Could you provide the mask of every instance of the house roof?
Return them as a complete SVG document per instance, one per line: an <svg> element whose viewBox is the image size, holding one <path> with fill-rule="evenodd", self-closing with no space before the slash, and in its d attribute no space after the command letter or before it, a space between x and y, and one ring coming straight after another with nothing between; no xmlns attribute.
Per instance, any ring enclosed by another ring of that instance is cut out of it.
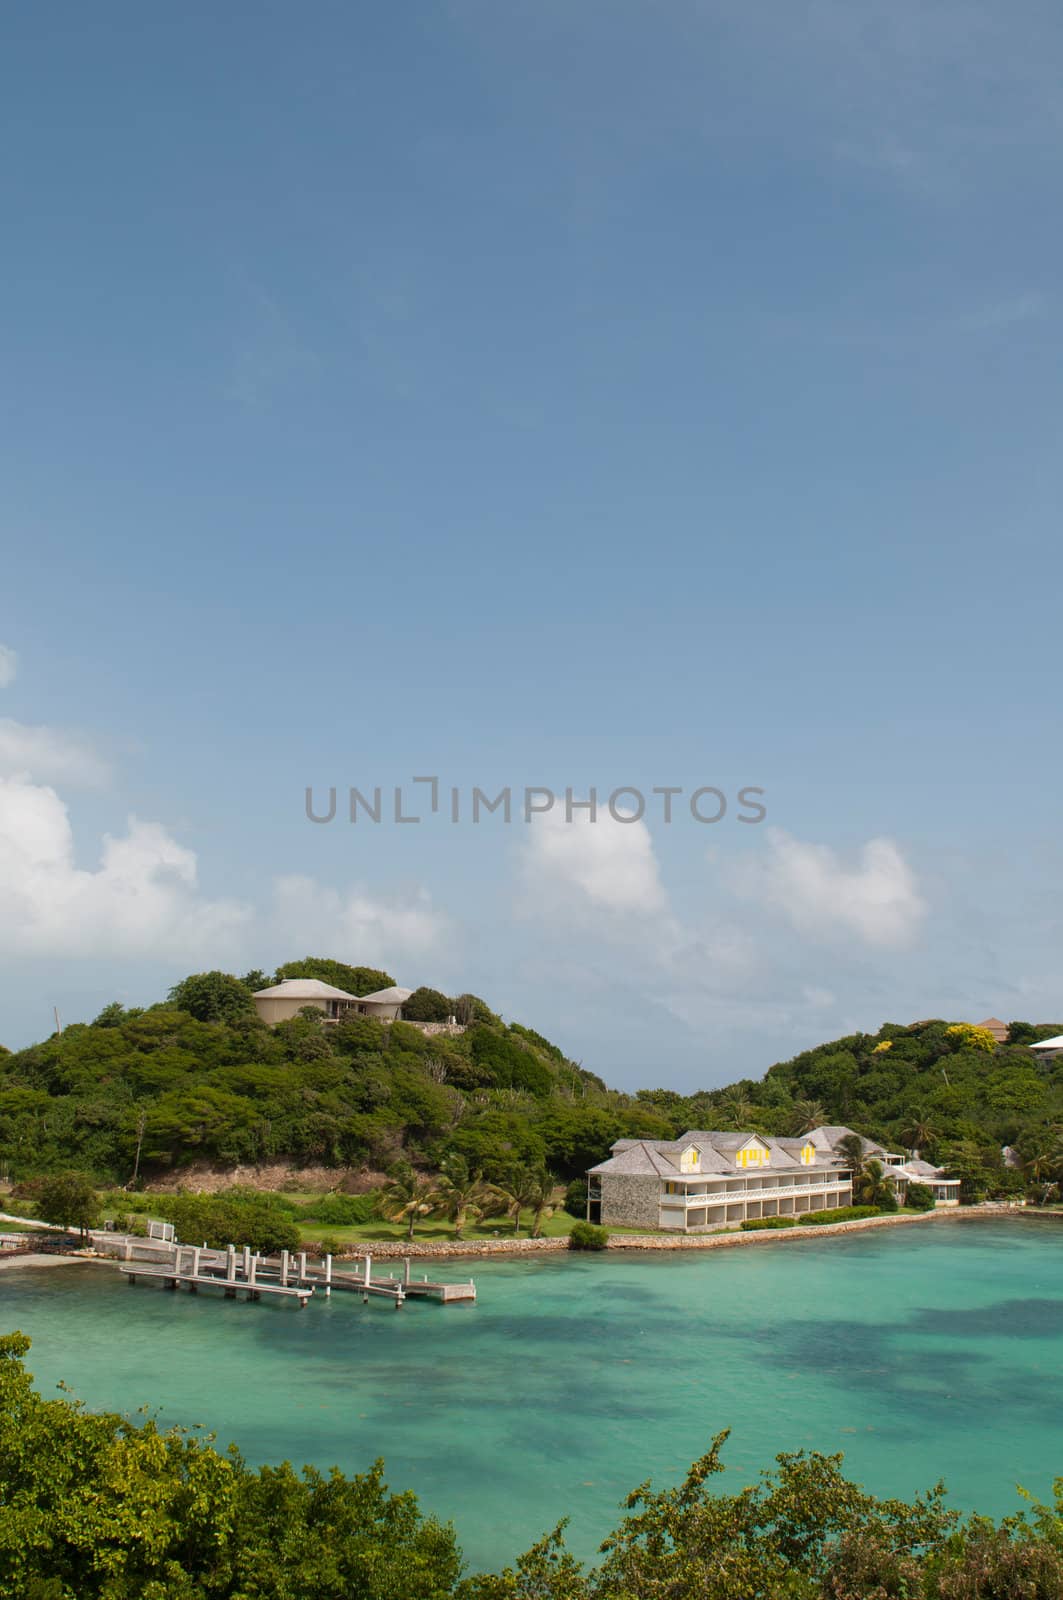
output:
<svg viewBox="0 0 1063 1600"><path fill-rule="evenodd" d="M996 1017L988 1017L975 1025L995 1033L1002 1033L1005 1037L1009 1030L1007 1023Z"/></svg>
<svg viewBox="0 0 1063 1600"><path fill-rule="evenodd" d="M401 1004L408 1000L414 991L397 986L390 987L359 997L362 1001L383 1004Z"/></svg>
<svg viewBox="0 0 1063 1600"><path fill-rule="evenodd" d="M611 1146L611 1156L591 1169L591 1173L633 1174L668 1178L709 1176L745 1171L735 1166L735 1153L756 1138L771 1152L771 1171L801 1170L800 1150L808 1140L783 1140L751 1132L690 1130L676 1141L622 1139ZM681 1153L692 1145L696 1146L701 1154L697 1173L681 1173L680 1163Z"/></svg>
<svg viewBox="0 0 1063 1600"><path fill-rule="evenodd" d="M805 1136L817 1151L835 1151L841 1140L847 1137L861 1137L865 1155L877 1156L886 1154L884 1147L871 1140L855 1134L854 1129L841 1125L826 1125L813 1130Z"/></svg>
<svg viewBox="0 0 1063 1600"><path fill-rule="evenodd" d="M316 979L308 978L283 979L280 983L255 992L254 998L270 998L303 999L308 1001L324 999L341 999L353 1002L358 998L339 988Z"/></svg>
<svg viewBox="0 0 1063 1600"><path fill-rule="evenodd" d="M918 1158L911 1158L901 1166L890 1169L920 1181L926 1179L941 1181L945 1176L943 1168L935 1166Z"/></svg>
<svg viewBox="0 0 1063 1600"><path fill-rule="evenodd" d="M1063 1050L1063 1033L1048 1039L1035 1042L1028 1047L1033 1050Z"/></svg>

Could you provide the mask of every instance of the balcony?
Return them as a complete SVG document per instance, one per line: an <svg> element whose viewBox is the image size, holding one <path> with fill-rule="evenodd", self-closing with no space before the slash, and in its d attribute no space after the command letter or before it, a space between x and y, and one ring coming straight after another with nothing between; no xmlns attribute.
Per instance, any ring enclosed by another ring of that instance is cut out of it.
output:
<svg viewBox="0 0 1063 1600"><path fill-rule="evenodd" d="M804 1197L820 1200L828 1193L838 1190L851 1188L848 1179L826 1178L814 1184L763 1187L755 1189L733 1189L725 1192L681 1195L660 1195L661 1206L691 1209L707 1207L711 1209L754 1201Z"/></svg>

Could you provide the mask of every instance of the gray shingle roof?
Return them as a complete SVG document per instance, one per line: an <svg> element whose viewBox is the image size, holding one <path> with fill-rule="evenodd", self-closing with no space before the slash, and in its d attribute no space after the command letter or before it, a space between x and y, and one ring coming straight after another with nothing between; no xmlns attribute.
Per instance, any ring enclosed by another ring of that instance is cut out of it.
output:
<svg viewBox="0 0 1063 1600"><path fill-rule="evenodd" d="M669 1178L741 1173L747 1169L737 1167L735 1157L737 1151L756 1138L770 1150L770 1171L808 1170L800 1160L800 1150L808 1140L782 1140L753 1132L690 1130L679 1139L670 1141L621 1139L612 1144L610 1158L589 1170L595 1174L604 1173L654 1175ZM700 1160L697 1173L680 1173L681 1153L692 1144L699 1150ZM832 1148L817 1151L816 1166L834 1165Z"/></svg>

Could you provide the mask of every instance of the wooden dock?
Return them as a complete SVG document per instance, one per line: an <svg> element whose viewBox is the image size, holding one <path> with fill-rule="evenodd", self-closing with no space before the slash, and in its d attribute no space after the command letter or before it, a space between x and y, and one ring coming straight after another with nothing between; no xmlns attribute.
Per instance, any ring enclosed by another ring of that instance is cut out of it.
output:
<svg viewBox="0 0 1063 1600"><path fill-rule="evenodd" d="M390 1301L398 1310L408 1297L434 1299L442 1303L477 1300L474 1281L448 1282L412 1277L410 1258L404 1258L402 1276L374 1274L371 1253L361 1258L358 1269L337 1268L330 1254L312 1261L308 1252L281 1252L278 1256L262 1257L245 1246L239 1251L231 1244L224 1252L203 1246L172 1245L172 1262L132 1260L132 1241L126 1241L126 1257L119 1267L132 1287L140 1280L155 1280L171 1291L183 1286L193 1293L204 1287L221 1288L228 1299L243 1294L249 1301L266 1297L296 1299L301 1309L316 1291L329 1298L333 1289L360 1294L365 1304L372 1298Z"/></svg>
<svg viewBox="0 0 1063 1600"><path fill-rule="evenodd" d="M119 1269L132 1287L141 1279L160 1281L165 1289L176 1291L182 1285L194 1294L202 1287L221 1288L227 1298L235 1298L242 1292L248 1300L258 1300L264 1296L296 1299L301 1310L314 1292L314 1287L309 1285L286 1286L258 1280L258 1256L250 1255L246 1273L237 1272L237 1254L231 1246L222 1264L216 1260L218 1253L205 1251L200 1247L176 1246L172 1266L143 1263L122 1263ZM204 1263L202 1257L209 1254L216 1259Z"/></svg>
<svg viewBox="0 0 1063 1600"><path fill-rule="evenodd" d="M337 1266L330 1256L323 1257L320 1266L311 1266L306 1252L291 1253L284 1251L277 1257L264 1258L259 1267L259 1275L265 1274L283 1286L293 1284L309 1284L321 1289L326 1297L335 1289L358 1293L367 1301L371 1296L389 1299L399 1306L408 1298L430 1298L445 1303L456 1301L476 1301L475 1282L448 1282L412 1277L410 1258L403 1258L403 1276L374 1274L371 1253L364 1255L357 1270Z"/></svg>

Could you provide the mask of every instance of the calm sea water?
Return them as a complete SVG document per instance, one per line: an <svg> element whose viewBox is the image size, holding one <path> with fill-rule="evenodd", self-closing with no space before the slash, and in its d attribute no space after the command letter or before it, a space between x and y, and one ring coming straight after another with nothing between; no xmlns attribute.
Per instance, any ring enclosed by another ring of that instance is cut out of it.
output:
<svg viewBox="0 0 1063 1600"><path fill-rule="evenodd" d="M572 1546L587 1556L613 1524L621 1496L646 1478L673 1482L720 1428L732 1428L721 1486L738 1489L784 1449L844 1450L851 1474L879 1493L909 1494L943 1476L957 1505L998 1515L1017 1509L1017 1481L1044 1497L1063 1464L1063 1226L1005 1220L882 1232L743 1250L622 1257L549 1257L473 1264L480 1298L475 1306L410 1303L400 1311L344 1294L298 1309L136 1288L97 1266L0 1273L0 1330L23 1329L34 1341L29 1363L44 1394L64 1379L91 1407L133 1411L148 1404L163 1423L203 1424L256 1463L282 1460L359 1470L383 1455L392 1487L415 1489L424 1506L453 1521L472 1567L500 1565L568 1514ZM467 1276L465 1263L447 1263L445 1275Z"/></svg>

